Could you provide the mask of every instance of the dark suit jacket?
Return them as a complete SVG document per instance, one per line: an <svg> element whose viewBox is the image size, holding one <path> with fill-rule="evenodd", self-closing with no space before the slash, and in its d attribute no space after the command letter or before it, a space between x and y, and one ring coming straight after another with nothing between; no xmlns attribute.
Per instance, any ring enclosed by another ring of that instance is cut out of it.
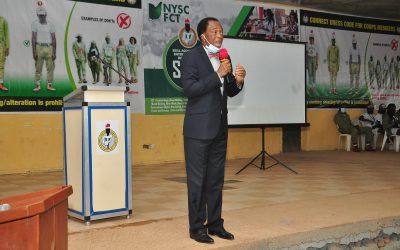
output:
<svg viewBox="0 0 400 250"><path fill-rule="evenodd" d="M184 95L188 98L184 122L183 131L184 136L197 139L213 139L217 134L222 122L226 130L227 128L227 96L232 97L238 94L242 90L237 87L233 75L224 78L224 91L222 96L220 88L222 85L217 73L215 72L206 52L203 46L199 46L184 54L183 58L182 73L182 82Z"/></svg>

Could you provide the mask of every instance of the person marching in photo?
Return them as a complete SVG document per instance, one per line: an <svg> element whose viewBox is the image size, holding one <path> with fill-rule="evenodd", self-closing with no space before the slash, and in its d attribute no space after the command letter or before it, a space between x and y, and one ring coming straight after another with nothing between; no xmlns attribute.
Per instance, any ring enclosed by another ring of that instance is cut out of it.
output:
<svg viewBox="0 0 400 250"><path fill-rule="evenodd" d="M185 161L187 177L189 220L189 230L190 238L202 243L215 243L209 235L215 235L223 239L234 240L234 235L224 229L224 221L222 217L222 197L227 146L228 127L227 114L227 97L234 97L242 90L246 73L245 69L238 63L233 70L230 59L225 52L227 58L218 58L223 42L223 29L221 23L215 18L209 17L201 20L197 27L197 33L202 44L185 53L182 60L182 76L183 94L188 98L183 126Z"/></svg>
<svg viewBox="0 0 400 250"><path fill-rule="evenodd" d="M83 83L87 83L86 78L86 47L81 34L78 34L76 37L77 40L73 43L72 47L73 55L75 59L78 74L79 80L79 84Z"/></svg>
<svg viewBox="0 0 400 250"><path fill-rule="evenodd" d="M53 24L47 20L47 12L43 6L39 5L36 10L36 13L38 17L38 20L35 20L32 24L32 41L33 57L35 61L35 88L32 90L36 92L41 89L41 83L40 85L42 71L44 62L46 62L47 76L47 90L52 91L56 90L52 85L54 78L54 70L55 66L54 62L56 58L56 41L55 28Z"/></svg>
<svg viewBox="0 0 400 250"><path fill-rule="evenodd" d="M9 33L8 24L4 17L0 16L0 91L8 91L8 89L4 84L4 70L5 66L6 58L9 54L9 44L10 46Z"/></svg>
<svg viewBox="0 0 400 250"><path fill-rule="evenodd" d="M138 82L137 78L137 74L138 72L137 67L139 64L139 50L136 44L137 42L136 38L132 36L131 38L130 36L129 42L126 46L127 50L127 54L129 65L131 80L133 83L137 83Z"/></svg>

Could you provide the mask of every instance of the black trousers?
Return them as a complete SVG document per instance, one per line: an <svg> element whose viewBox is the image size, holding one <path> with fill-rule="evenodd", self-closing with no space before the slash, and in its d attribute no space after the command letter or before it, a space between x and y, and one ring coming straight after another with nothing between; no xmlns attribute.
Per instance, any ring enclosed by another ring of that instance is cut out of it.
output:
<svg viewBox="0 0 400 250"><path fill-rule="evenodd" d="M187 177L188 197L189 219L190 230L197 230L203 228L207 220L207 227L213 231L217 231L221 229L223 225L223 219L221 218L222 202L222 193L224 181L225 164L227 144L227 128L221 124L221 127L216 137L211 140L203 140L185 137L184 140L184 147Z"/></svg>

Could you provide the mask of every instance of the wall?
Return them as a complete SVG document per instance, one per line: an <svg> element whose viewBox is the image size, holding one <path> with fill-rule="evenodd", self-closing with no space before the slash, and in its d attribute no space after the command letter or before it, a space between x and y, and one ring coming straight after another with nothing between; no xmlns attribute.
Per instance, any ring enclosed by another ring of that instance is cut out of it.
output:
<svg viewBox="0 0 400 250"><path fill-rule="evenodd" d="M21 173L33 171L44 171L61 170L63 167L62 114L0 114L0 126L2 133L0 140L0 174L15 173ZM134 114L132 118L132 156L134 166L139 165L170 162L180 162L184 161L183 148L182 127L183 115L165 116L149 116ZM338 133L332 119L337 110L308 110L308 120L312 125L307 128L302 128L301 140L303 151L320 150L332 150L337 149ZM261 151L261 134L260 129L240 129L236 128L229 130L228 150L227 159L250 158L255 156ZM266 145L268 153L275 154L282 152L282 130L278 128L267 128L266 133ZM357 117L363 110L349 110L350 117ZM144 149L142 144L155 144L155 149Z"/></svg>

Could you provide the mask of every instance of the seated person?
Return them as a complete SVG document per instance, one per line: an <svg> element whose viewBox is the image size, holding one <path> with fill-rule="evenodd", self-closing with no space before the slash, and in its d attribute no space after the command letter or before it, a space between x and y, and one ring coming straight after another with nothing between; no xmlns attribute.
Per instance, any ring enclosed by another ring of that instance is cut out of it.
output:
<svg viewBox="0 0 400 250"><path fill-rule="evenodd" d="M399 121L395 115L396 113L396 106L394 103L390 103L387 107L386 112L383 116L382 121L383 128L386 133L387 136L389 141L391 142L389 138L393 135L400 135L399 125Z"/></svg>
<svg viewBox="0 0 400 250"><path fill-rule="evenodd" d="M379 133L383 134L384 133L382 125L382 111L383 113L387 110L385 104L381 104L379 107L378 113L374 115L374 106L370 104L367 108L367 112L363 114L359 117L359 125L362 127L366 127L371 128L373 135L373 148L377 147L376 146L376 143L377 137Z"/></svg>
<svg viewBox="0 0 400 250"><path fill-rule="evenodd" d="M358 148L358 144L357 142L359 133L360 134L365 134L366 136L366 150L369 151L374 151L374 150L371 145L372 135L372 129L367 127L361 127L357 125L353 125L348 114L346 112L346 108L342 107L341 107L334 117L334 121L335 123L338 127L339 132L345 134L351 134L352 151L356 152L360 152L360 149Z"/></svg>

